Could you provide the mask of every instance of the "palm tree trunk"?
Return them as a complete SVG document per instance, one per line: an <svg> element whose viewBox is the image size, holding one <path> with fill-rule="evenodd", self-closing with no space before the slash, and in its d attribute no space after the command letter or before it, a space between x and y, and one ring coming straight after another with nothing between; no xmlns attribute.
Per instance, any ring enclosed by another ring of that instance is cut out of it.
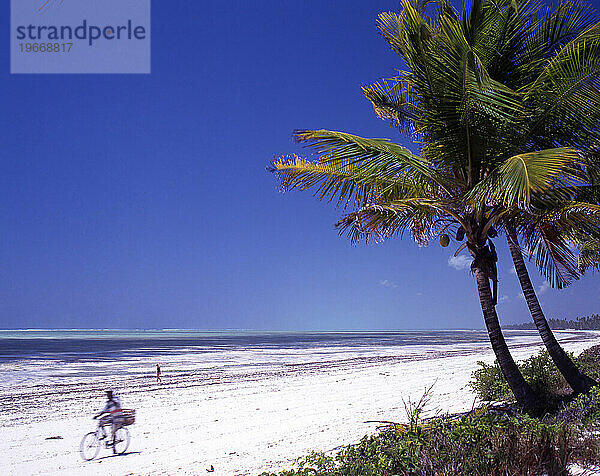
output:
<svg viewBox="0 0 600 476"><path fill-rule="evenodd" d="M505 227L507 235L507 239L510 251L524 296L537 329L548 352L560 372L571 387L577 393L585 393L592 387L599 384L595 381L581 372L565 352L557 341L549 326L538 300L527 271L521 250L514 225L506 222Z"/></svg>
<svg viewBox="0 0 600 476"><path fill-rule="evenodd" d="M503 336L493 302L492 297L489 280L485 272L479 268L475 268L475 273L478 291L485 322L492 347L502 372L518 403L524 410L529 411L539 408L539 400L529 385L525 380L514 361Z"/></svg>

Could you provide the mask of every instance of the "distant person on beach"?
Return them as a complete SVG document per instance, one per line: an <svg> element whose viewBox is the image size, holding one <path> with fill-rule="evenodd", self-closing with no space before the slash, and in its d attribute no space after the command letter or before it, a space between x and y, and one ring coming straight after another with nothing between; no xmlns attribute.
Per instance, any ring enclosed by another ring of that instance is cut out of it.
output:
<svg viewBox="0 0 600 476"><path fill-rule="evenodd" d="M161 382L162 381L160 376L161 374L161 369L159 364L157 362L156 367L156 380L157 382Z"/></svg>
<svg viewBox="0 0 600 476"><path fill-rule="evenodd" d="M101 418L101 422L102 424L111 426L111 430L113 453L117 453L114 446L116 433L117 429L121 427L123 423L123 415L120 401L118 397L114 395L111 390L106 390L107 401L103 409L92 418L96 419L104 414L107 414Z"/></svg>

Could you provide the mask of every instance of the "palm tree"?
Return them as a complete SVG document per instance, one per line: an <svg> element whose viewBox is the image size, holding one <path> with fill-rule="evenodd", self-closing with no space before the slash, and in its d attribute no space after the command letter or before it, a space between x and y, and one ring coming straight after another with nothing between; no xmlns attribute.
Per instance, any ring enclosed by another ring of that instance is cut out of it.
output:
<svg viewBox="0 0 600 476"><path fill-rule="evenodd" d="M582 113L587 114L590 103L595 104L591 119L598 119L598 62L593 55L597 55L598 29L594 30L594 17L586 5L573 2L564 2L553 12L548 10L533 40L539 77L543 78L538 84L547 83L540 87L533 84L530 88L530 103L544 112L530 115L527 127L523 130L531 148L538 144L551 143L587 149L592 138L599 133L597 125L586 133L587 122L579 123ZM531 283L518 242L516 222L504 219L504 227L512 259L527 305L544 344L558 369L576 393L586 392L598 383L580 371L558 343L549 326ZM540 227L530 226L525 236L536 236L532 247L538 250L538 263L551 283L561 288L577 277L577 267L568 245L562 238L556 218ZM501 80L510 85L525 84L527 78L514 79L505 71ZM573 62L573 53L584 51L583 58ZM587 221L576 223L571 220L567 232ZM585 110L577 111L583 101L586 105ZM555 59L554 64L546 59L551 57ZM596 74L592 71L596 62Z"/></svg>
<svg viewBox="0 0 600 476"><path fill-rule="evenodd" d="M517 6L525 15L507 9L504 13L506 21L502 26L503 31L522 31L498 49L498 62L489 64L487 70L491 78L521 93L524 112L520 127L514 129L508 140L517 143L520 151L534 151L542 147L559 145L591 149L590 144L598 141L599 97L598 25L591 11L586 5L574 2L564 2L554 11L545 9L533 24L527 18L529 5L525 3ZM550 329L531 283L518 242L516 221L507 214L502 221L510 251L524 296L541 337L551 357L571 387L578 393L587 391L598 382L582 374L560 346ZM532 216L525 216L521 213L517 217L522 221L528 219L534 225L526 228L526 236L532 249L536 250L538 265L551 284L561 288L577 277L577 265L567 243L557 231L556 223L543 222L543 227L534 226L541 223ZM385 83L364 89L379 115L397 125L401 125L407 109L407 102ZM383 18L384 34L392 46L398 27L397 17L389 15ZM473 20L475 16L486 17L485 9L474 2L469 17L463 14L463 25L468 17L471 25L482 24ZM584 265L589 259L591 246L587 245L582 255ZM510 16L521 21L521 26L510 22ZM592 227L591 233L598 231L597 222ZM583 221L589 221L589 217L584 214ZM575 225L571 216L570 225ZM550 203L554 209L557 203Z"/></svg>
<svg viewBox="0 0 600 476"><path fill-rule="evenodd" d="M393 50L405 61L407 69L389 83L385 81L364 90L381 116L390 120L403 131L411 133L422 146L420 156L415 155L399 145L383 139L367 139L345 133L326 131L299 131L294 135L298 141L307 143L316 150L318 160L308 161L295 156L279 157L268 169L278 174L284 189L315 189L319 199L336 200L346 208L353 208L338 224L341 232L347 232L353 241L359 238L383 239L408 231L417 242L424 243L451 230L464 234L466 247L473 258L472 271L475 276L485 324L498 362L519 404L528 409L538 406L537 398L520 373L508 349L500 328L490 285L496 281L496 259L492 241L504 218L518 209L529 212L537 196L564 202L576 187L587 182L586 165L577 149L538 142L536 147L521 141L506 141L505 136L523 131L525 115L530 113L526 100L534 93L512 89L494 78L492 73L510 68L530 73L530 84L541 77L527 61L537 49L529 40L538 26L539 9L531 2L492 1L476 0L460 16L446 3L441 3L434 18L425 15L426 5L404 0L401 14L384 13L379 16L380 29Z"/></svg>
<svg viewBox="0 0 600 476"><path fill-rule="evenodd" d="M504 227L506 233L509 249L522 290L525 299L537 329L550 356L560 372L571 387L577 393L584 393L599 383L582 373L560 345L552 332L544 314L532 284L523 258L523 254L519 244L515 224L511 222L505 222ZM567 247L565 251L569 251Z"/></svg>
<svg viewBox="0 0 600 476"><path fill-rule="evenodd" d="M466 205L458 181L443 167L436 167L430 160L412 154L401 146L382 139L367 139L339 132L321 130L317 131L299 131L294 135L298 141L307 142L317 148L320 158L312 162L293 156L281 157L270 165L269 170L279 175L283 190L316 188L316 194L320 199L336 200L354 208L338 224L342 232L347 230L353 242L362 236L379 239L409 231L416 242L424 244L451 226L462 226L467 232L469 250L474 258L474 271L485 322L493 349L503 372L518 401L524 408L531 409L538 405L537 398L520 373L510 353L500 329L489 283L490 270L493 266L489 259L489 247L487 243L487 232L494 219L482 207Z"/></svg>

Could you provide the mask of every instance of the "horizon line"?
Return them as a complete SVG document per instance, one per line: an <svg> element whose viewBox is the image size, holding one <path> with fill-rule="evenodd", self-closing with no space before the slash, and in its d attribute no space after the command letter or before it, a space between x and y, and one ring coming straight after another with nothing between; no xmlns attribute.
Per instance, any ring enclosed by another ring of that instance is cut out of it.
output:
<svg viewBox="0 0 600 476"><path fill-rule="evenodd" d="M369 333L382 332L422 331L485 331L485 327L476 327L468 328L464 327L454 328L450 327L430 328L407 328L385 329L262 329L240 328L213 328L211 329L201 328L128 328L121 328L1 328L0 332L13 332L17 331L24 332L49 331L51 332L58 331L187 331L210 332L271 332L275 333L290 332L296 333L305 332L365 332ZM506 324L507 326L520 324ZM531 329L521 329L525 331Z"/></svg>

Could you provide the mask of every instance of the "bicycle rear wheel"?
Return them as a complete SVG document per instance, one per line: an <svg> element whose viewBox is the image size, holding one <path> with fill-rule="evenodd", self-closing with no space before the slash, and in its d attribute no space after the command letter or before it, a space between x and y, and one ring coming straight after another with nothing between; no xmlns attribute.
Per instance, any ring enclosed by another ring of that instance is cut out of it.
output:
<svg viewBox="0 0 600 476"><path fill-rule="evenodd" d="M117 454L123 454L127 449L129 445L130 441L130 436L127 427L122 427L117 429L115 435L114 452Z"/></svg>
<svg viewBox="0 0 600 476"><path fill-rule="evenodd" d="M97 437L96 432L90 432L83 437L80 444L80 453L82 458L87 461L94 459L97 455L99 451L100 447L100 442Z"/></svg>

